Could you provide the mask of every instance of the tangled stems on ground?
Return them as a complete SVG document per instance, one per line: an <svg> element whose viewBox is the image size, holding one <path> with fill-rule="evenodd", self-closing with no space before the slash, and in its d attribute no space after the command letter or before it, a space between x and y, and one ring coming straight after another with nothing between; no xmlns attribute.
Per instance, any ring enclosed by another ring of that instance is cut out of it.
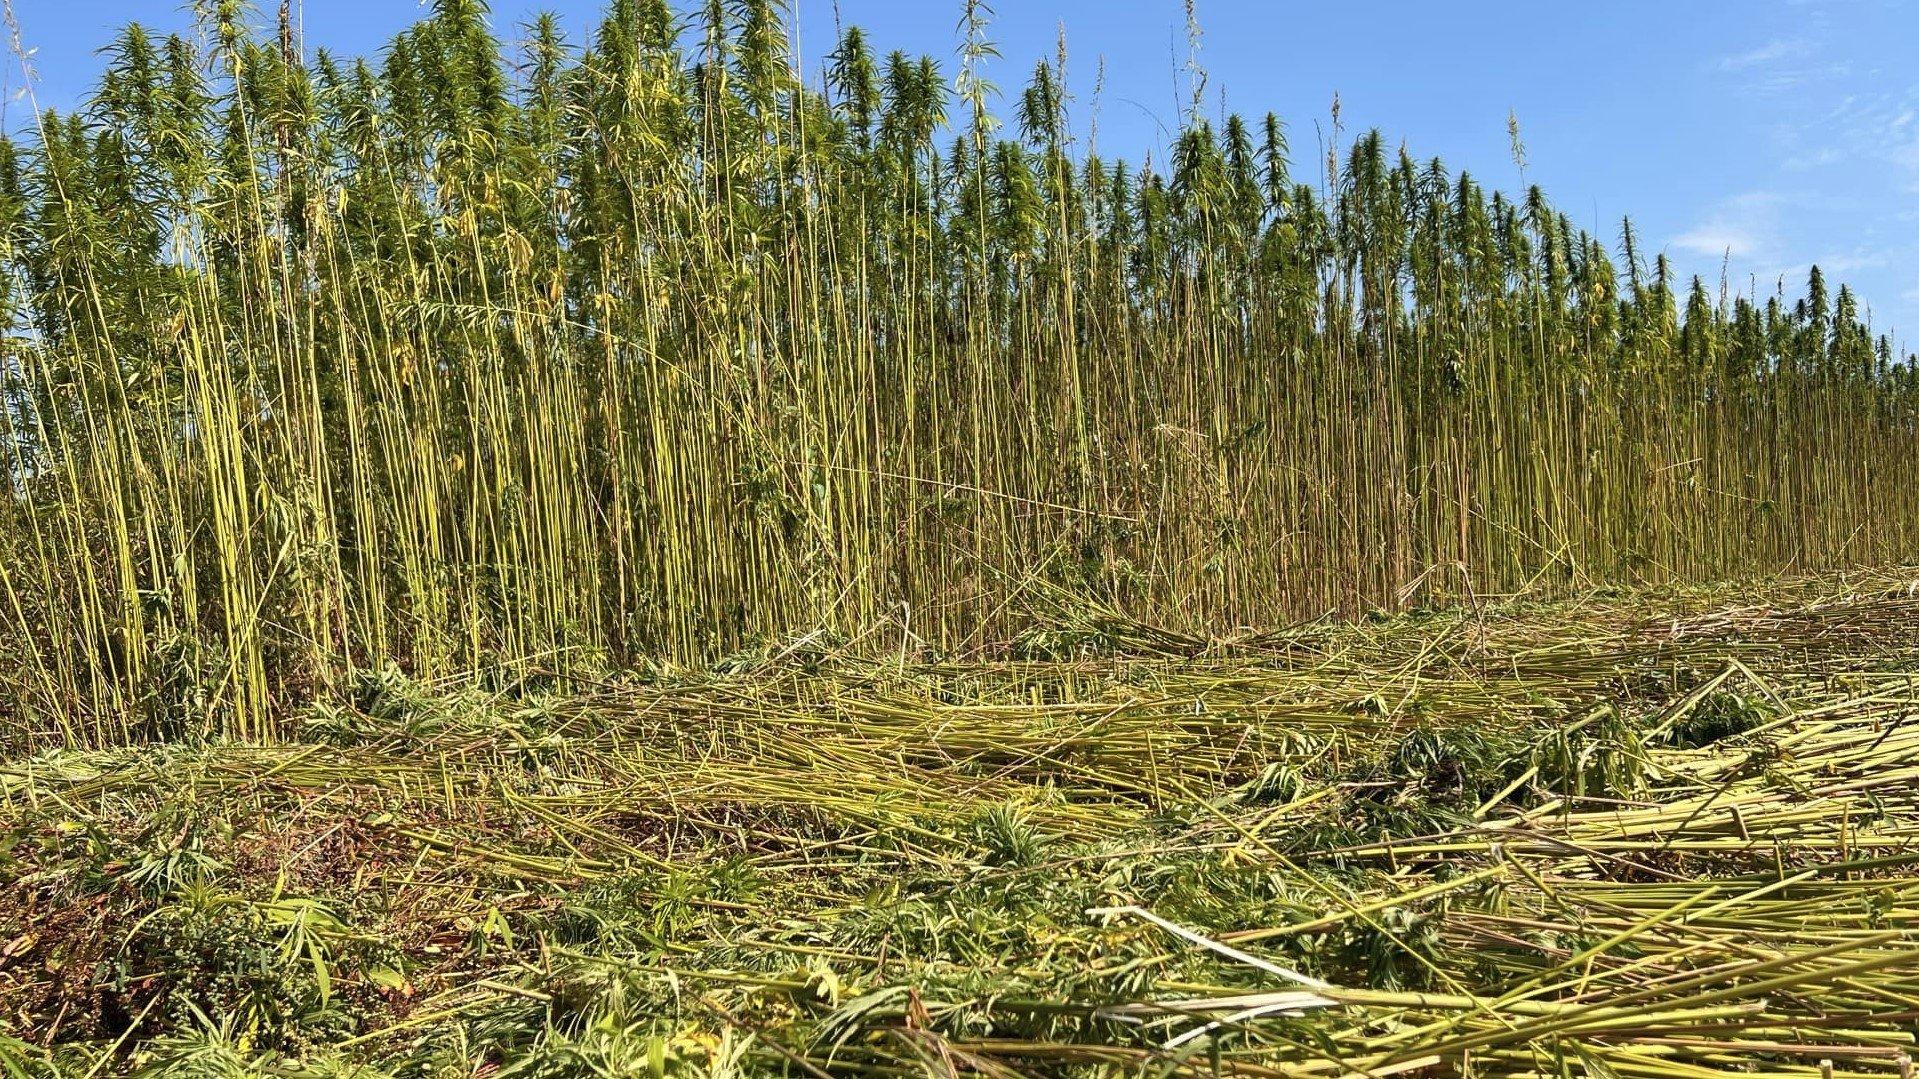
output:
<svg viewBox="0 0 1919 1079"><path fill-rule="evenodd" d="M0 768L0 1074L535 1076L954 1074L1504 1075L1900 1074L1919 1024L1918 857L1918 601L1906 576L1881 575L1418 616L1271 636L1189 653L921 667L820 657L651 676L582 693L484 692L376 673L304 717L297 741L271 745L212 742L21 754Z"/></svg>

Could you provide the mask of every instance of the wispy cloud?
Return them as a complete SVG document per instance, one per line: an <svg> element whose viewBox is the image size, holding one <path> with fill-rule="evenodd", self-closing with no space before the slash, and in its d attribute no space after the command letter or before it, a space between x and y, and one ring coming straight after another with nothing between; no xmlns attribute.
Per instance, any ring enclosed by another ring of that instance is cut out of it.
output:
<svg viewBox="0 0 1919 1079"><path fill-rule="evenodd" d="M1831 181L1842 187L1852 187L1859 177L1886 177L1894 191L1919 195L1919 83L1900 89L1885 88L1850 92L1803 112L1796 119L1778 124L1774 129L1780 167L1791 172L1832 172Z"/></svg>
<svg viewBox="0 0 1919 1079"><path fill-rule="evenodd" d="M1776 64L1782 61L1804 57L1812 51L1810 44L1802 38L1779 38L1746 51L1721 57L1715 65L1720 71L1733 72L1744 71Z"/></svg>
<svg viewBox="0 0 1919 1079"><path fill-rule="evenodd" d="M1703 258L1731 257L1744 260L1768 254L1776 245L1778 209L1784 198L1772 190L1745 193L1723 201L1695 226L1672 238L1671 245L1683 252Z"/></svg>
<svg viewBox="0 0 1919 1079"><path fill-rule="evenodd" d="M1828 252L1822 257L1780 265L1765 266L1754 272L1759 280L1783 280L1792 286L1804 282L1813 266L1817 266L1829 277L1843 281L1865 270L1884 268L1892 263L1892 254L1884 249L1862 246L1849 251Z"/></svg>
<svg viewBox="0 0 1919 1079"><path fill-rule="evenodd" d="M1761 294L1777 287L1790 293L1804 284L1813 265L1817 265L1831 278L1844 281L1872 272L1884 272L1909 260L1906 247L1869 228L1857 231L1850 247L1832 243L1842 237L1825 231L1808 236L1803 226L1809 220L1822 222L1855 212L1848 197L1818 191L1761 189L1730 197L1711 207L1694 226L1671 238L1668 246L1681 257L1681 270L1710 276L1720 267L1733 282L1746 282ZM1913 304L1913 295L1903 295L1902 303ZM1880 296L1888 299L1895 293L1886 289Z"/></svg>
<svg viewBox="0 0 1919 1079"><path fill-rule="evenodd" d="M1749 228L1710 222L1696 227L1674 237L1673 246L1693 254L1708 257L1730 256L1737 258L1748 257L1760 251L1764 245L1764 238Z"/></svg>
<svg viewBox="0 0 1919 1079"><path fill-rule="evenodd" d="M1776 38L1747 50L1722 56L1709 64L1709 69L1727 77L1738 79L1747 93L1776 96L1797 91L1816 84L1841 82L1854 76L1854 65L1846 59L1832 59L1825 43L1825 33L1817 27L1807 27L1792 36ZM1824 18L1816 17L1811 21L1823 23Z"/></svg>
<svg viewBox="0 0 1919 1079"><path fill-rule="evenodd" d="M1780 162L1781 167L1789 171L1809 171L1838 163L1846 157L1845 153L1836 147L1824 146L1783 158Z"/></svg>
<svg viewBox="0 0 1919 1079"><path fill-rule="evenodd" d="M1903 142L1894 142L1886 152L1886 156L1896 168L1906 170L1906 194L1919 194L1919 131L1907 132Z"/></svg>
<svg viewBox="0 0 1919 1079"><path fill-rule="evenodd" d="M1727 260L1732 277L1766 287L1783 276L1788 291L1802 288L1809 267L1816 262L1831 278L1852 284L1880 327L1905 338L1909 349L1919 324L1919 234L1912 225L1919 220L1919 82L1895 45L1908 28L1912 0L1779 0L1796 10L1759 13L1759 35L1738 43L1744 51L1705 52L1702 69L1731 97L1727 107L1764 120L1774 141L1769 164L1745 171L1743 184L1780 192L1783 202L1730 201L1704 207L1671 242L1674 256L1701 262ZM1864 37L1855 31L1860 24L1873 28Z"/></svg>

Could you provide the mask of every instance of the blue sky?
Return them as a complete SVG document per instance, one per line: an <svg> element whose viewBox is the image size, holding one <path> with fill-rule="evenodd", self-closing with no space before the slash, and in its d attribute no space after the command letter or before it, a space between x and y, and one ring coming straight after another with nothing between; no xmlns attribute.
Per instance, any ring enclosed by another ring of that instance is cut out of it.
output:
<svg viewBox="0 0 1919 1079"><path fill-rule="evenodd" d="M1907 351L1919 347L1919 27L1919 0L1619 0L1606 4L1463 1L1445 4L1356 0L1335 4L1271 0L1197 0L1209 108L1280 113L1290 124L1297 157L1304 160L1327 133L1335 93L1347 133L1376 126L1423 158L1434 154L1501 187L1520 185L1505 131L1509 112L1517 114L1528 153L1526 180L1538 183L1578 222L1616 240L1619 217L1630 212L1649 247L1665 249L1683 270L1766 293L1783 274L1795 291L1813 262L1854 285L1882 330L1895 330ZM1186 32L1181 0L999 0L992 33L1003 55L990 74L1011 95L1065 27L1075 107L1084 127L1102 58L1106 77L1098 103L1099 148L1135 160L1159 146L1186 96ZM41 104L69 105L85 94L110 29L133 19L168 29L182 24L184 0L13 0L26 43L35 53ZM952 74L960 0L838 0L838 17L870 29L878 46L934 54ZM413 0L304 0L306 44L346 53L371 51L423 11ZM494 0L495 30L512 38L531 11L552 8L581 33L592 24L600 0ZM836 13L832 0L797 0L797 32L810 68L831 48ZM6 83L9 98L21 88L17 70Z"/></svg>

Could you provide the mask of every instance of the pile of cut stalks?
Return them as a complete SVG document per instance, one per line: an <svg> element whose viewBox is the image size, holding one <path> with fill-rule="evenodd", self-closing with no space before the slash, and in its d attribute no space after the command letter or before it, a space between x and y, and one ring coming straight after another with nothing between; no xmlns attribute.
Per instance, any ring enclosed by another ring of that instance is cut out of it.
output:
<svg viewBox="0 0 1919 1079"><path fill-rule="evenodd" d="M375 670L300 715L294 741L22 750L0 764L0 1075L413 1076L1085 1075L1386 1076L1910 1075L1919 1018L1919 589L1910 570L1413 614L1220 643L965 664L890 662L779 650L727 669L657 671L600 685L423 683Z"/></svg>

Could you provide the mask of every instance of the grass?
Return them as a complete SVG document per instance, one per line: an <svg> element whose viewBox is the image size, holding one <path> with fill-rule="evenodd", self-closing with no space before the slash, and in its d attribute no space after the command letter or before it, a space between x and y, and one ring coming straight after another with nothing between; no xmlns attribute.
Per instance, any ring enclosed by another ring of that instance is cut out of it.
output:
<svg viewBox="0 0 1919 1079"><path fill-rule="evenodd" d="M43 749L0 768L0 1074L41 1075L1167 1075L1905 1075L1919 1022L1919 770L1918 599L1910 575L1880 573L1422 613L1204 646L955 665L789 654L559 691L530 682L498 691L373 673L312 706L288 742L193 741L104 749Z"/></svg>

